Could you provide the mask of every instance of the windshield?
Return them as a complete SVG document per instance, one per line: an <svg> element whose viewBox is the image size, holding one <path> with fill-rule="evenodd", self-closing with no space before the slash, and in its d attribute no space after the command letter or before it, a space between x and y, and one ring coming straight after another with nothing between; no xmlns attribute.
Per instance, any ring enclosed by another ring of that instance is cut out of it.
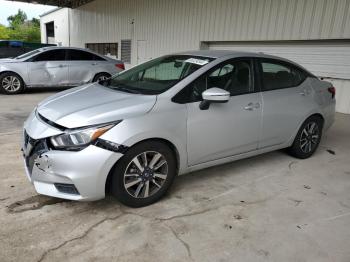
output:
<svg viewBox="0 0 350 262"><path fill-rule="evenodd" d="M155 59L132 68L117 75L112 78L107 86L114 89L119 89L128 92L146 94L159 94L169 89L177 83L197 70L214 59L212 58L195 56L185 55L175 55L171 56L166 56Z"/></svg>
<svg viewBox="0 0 350 262"><path fill-rule="evenodd" d="M21 59L29 57L40 52L41 51L37 49L32 51L31 51L16 57L15 59Z"/></svg>

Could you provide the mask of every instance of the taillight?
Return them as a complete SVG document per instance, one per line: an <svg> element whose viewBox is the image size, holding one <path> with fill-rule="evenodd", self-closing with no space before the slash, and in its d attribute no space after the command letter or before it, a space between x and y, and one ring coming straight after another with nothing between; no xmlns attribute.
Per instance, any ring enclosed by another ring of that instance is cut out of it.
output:
<svg viewBox="0 0 350 262"><path fill-rule="evenodd" d="M335 87L331 86L333 87L329 87L328 90L328 92L331 93L333 99L335 97L336 91Z"/></svg>
<svg viewBox="0 0 350 262"><path fill-rule="evenodd" d="M124 70L125 70L125 67L123 63L119 64L115 64L116 67L121 69Z"/></svg>

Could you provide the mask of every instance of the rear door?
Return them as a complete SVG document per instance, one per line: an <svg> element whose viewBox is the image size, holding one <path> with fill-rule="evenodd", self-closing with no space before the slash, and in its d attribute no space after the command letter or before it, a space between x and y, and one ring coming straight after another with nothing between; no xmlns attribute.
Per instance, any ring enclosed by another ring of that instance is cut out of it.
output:
<svg viewBox="0 0 350 262"><path fill-rule="evenodd" d="M66 55L65 49L55 49L51 50L45 51L37 55L28 61L29 84L33 86L58 86L67 85L68 81L68 66L65 59Z"/></svg>
<svg viewBox="0 0 350 262"><path fill-rule="evenodd" d="M69 84L73 86L75 85L79 85L90 82L93 78L95 74L96 74L101 63L102 63L106 60L98 56L86 51L73 49L68 49L68 74Z"/></svg>
<svg viewBox="0 0 350 262"><path fill-rule="evenodd" d="M260 75L262 86L263 112L262 115L262 128L259 141L259 148L263 148L281 144L287 142L297 130L300 124L312 109L314 105L313 97L313 91L309 83L310 79L307 77L307 73L291 64L282 61L271 59L259 59Z"/></svg>

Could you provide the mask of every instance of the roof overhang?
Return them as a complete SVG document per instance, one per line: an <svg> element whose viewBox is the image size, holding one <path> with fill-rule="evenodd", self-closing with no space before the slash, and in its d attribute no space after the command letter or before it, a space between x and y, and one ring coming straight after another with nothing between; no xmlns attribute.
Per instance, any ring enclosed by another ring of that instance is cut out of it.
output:
<svg viewBox="0 0 350 262"><path fill-rule="evenodd" d="M56 6L61 7L76 8L87 3L94 1L95 0L16 0L14 1L21 2L36 4L39 4Z"/></svg>

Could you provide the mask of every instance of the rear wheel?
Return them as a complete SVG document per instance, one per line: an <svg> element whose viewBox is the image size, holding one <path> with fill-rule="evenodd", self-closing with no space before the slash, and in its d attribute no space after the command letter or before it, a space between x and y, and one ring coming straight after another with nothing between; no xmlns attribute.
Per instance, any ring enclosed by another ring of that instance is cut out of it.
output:
<svg viewBox="0 0 350 262"><path fill-rule="evenodd" d="M317 149L321 139L323 122L321 118L317 116L311 116L306 120L300 128L294 141L292 146L289 149L289 153L294 156L298 158L304 159L310 157Z"/></svg>
<svg viewBox="0 0 350 262"><path fill-rule="evenodd" d="M166 192L171 185L176 175L176 162L173 151L164 143L156 141L147 141L136 145L127 151L127 152L117 163L113 173L112 182L112 193L119 201L128 206L135 207L140 207L152 204L160 199Z"/></svg>
<svg viewBox="0 0 350 262"><path fill-rule="evenodd" d="M98 75L97 73L93 79L93 82L97 82L108 79L109 77L110 79L110 74L106 73L99 73Z"/></svg>
<svg viewBox="0 0 350 262"><path fill-rule="evenodd" d="M21 93L24 89L24 83L20 76L19 76L16 74L11 72L7 72L0 75L0 86L1 92L8 95Z"/></svg>

